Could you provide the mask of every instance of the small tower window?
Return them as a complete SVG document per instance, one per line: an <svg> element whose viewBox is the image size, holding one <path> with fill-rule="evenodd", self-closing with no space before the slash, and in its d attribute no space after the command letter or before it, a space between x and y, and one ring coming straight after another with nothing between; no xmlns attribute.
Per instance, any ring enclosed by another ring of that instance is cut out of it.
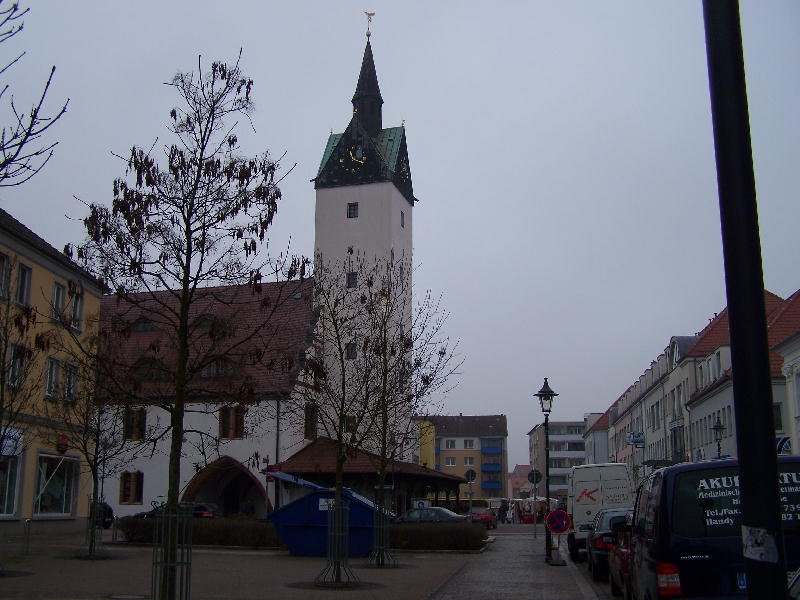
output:
<svg viewBox="0 0 800 600"><path fill-rule="evenodd" d="M348 272L346 278L346 287L350 289L357 287L357 272Z"/></svg>
<svg viewBox="0 0 800 600"><path fill-rule="evenodd" d="M347 204L347 218L358 218L358 214L359 204L358 202L352 202Z"/></svg>
<svg viewBox="0 0 800 600"><path fill-rule="evenodd" d="M400 218L401 227L404 228L405 224L405 216L404 211L402 211L400 212L401 220Z"/></svg>
<svg viewBox="0 0 800 600"><path fill-rule="evenodd" d="M352 360L356 359L357 354L356 345L354 342L350 342L345 345L345 359Z"/></svg>

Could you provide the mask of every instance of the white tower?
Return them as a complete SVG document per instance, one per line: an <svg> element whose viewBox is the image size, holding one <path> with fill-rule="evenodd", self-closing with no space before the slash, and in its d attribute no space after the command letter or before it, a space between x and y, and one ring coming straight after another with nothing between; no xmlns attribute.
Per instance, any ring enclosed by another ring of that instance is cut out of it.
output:
<svg viewBox="0 0 800 600"><path fill-rule="evenodd" d="M413 206L416 200L413 194L404 127L382 128L382 102L370 43L368 38L356 90L352 100L353 115L344 133L330 134L315 181L316 193L315 230L315 258L320 255L328 263L340 262L346 258L349 250L369 261L390 259L411 265L412 249Z"/></svg>

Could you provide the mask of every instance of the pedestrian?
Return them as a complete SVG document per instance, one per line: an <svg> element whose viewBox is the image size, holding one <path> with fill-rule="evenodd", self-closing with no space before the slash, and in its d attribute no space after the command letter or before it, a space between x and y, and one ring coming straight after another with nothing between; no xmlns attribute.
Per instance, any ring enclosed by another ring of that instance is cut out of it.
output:
<svg viewBox="0 0 800 600"><path fill-rule="evenodd" d="M508 523L513 524L515 521L514 516L513 505L508 507L507 518Z"/></svg>

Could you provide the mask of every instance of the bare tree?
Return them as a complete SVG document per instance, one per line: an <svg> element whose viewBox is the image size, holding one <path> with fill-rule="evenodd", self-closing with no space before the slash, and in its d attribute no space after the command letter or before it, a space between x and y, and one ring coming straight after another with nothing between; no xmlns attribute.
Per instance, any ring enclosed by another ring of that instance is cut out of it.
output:
<svg viewBox="0 0 800 600"><path fill-rule="evenodd" d="M103 483L107 478L116 474L141 452L146 449L147 434L133 436L127 435L127 404L120 401L119 393L126 388L121 384L118 371L125 364L120 358L120 346L108 342L112 337L109 329L99 328L99 314L87 319L83 329L89 335L80 335L70 325L67 311L62 317L61 327L54 331L51 347L60 357L59 367L62 371L58 385L49 390L39 412L55 440L80 454L91 476L92 482L87 541L87 555L92 558L98 553L97 525L100 520L100 505L104 500ZM70 289L71 302L78 290Z"/></svg>
<svg viewBox="0 0 800 600"><path fill-rule="evenodd" d="M78 257L114 291L118 308L114 316L130 330L139 319L148 322L153 331L145 352L129 369L132 380L142 382L141 389L132 390L158 403L168 416L169 453L167 511L177 511L186 406L201 399L211 401L229 391L228 401L244 401L252 391L245 377L232 386L230 376L237 374L238 361L254 364L264 358L265 348L256 340L274 337L270 318L284 301L296 293L284 287L273 294L264 291L263 280L281 269L258 258L257 250L264 241L280 202L279 164L266 153L252 157L240 156L234 117L251 117L253 81L242 74L238 63L213 62L207 71L199 59L196 72L176 74L171 83L181 103L170 111L168 128L176 140L164 149L163 165L150 151L134 146L126 160L126 177L114 180L112 208L93 203L84 222L89 239L79 248ZM174 567L167 567L161 587L161 598L173 598L176 591ZM290 281L304 275L304 262L294 260L283 275ZM256 316L245 321L236 318L236 312L247 306L257 306ZM166 548L166 563L173 563L178 540L173 535ZM232 290L233 297L224 295L222 289Z"/></svg>
<svg viewBox="0 0 800 600"><path fill-rule="evenodd" d="M53 66L37 101L28 109L22 109L16 101L10 83L4 82L0 88L0 102L7 102L7 111L0 135L0 187L9 187L21 185L38 173L49 161L58 142L49 142L42 140L46 133L66 112L69 100L53 112L49 114L45 107L48 93L57 67ZM0 0L0 44L8 41L23 30L23 17L29 12L29 8L21 9L16 1L9 5L6 0ZM0 78L7 78L12 68L21 60L25 53L23 51L0 68Z"/></svg>
<svg viewBox="0 0 800 600"><path fill-rule="evenodd" d="M447 317L439 303L428 292L416 306L412 306L411 272L407 261L390 259L368 260L351 252L343 264L327 264L319 255L315 262L314 285L317 320L313 355L305 363L303 380L295 397L297 412L302 408L308 424L318 422L323 434L334 441L336 449L335 505L340 506L344 467L352 449L364 449L379 456L376 504L382 510L385 506L385 484L387 470L392 461L407 457L416 437L413 416L437 412L437 393L448 391L451 377L456 374L460 361L456 354L457 345L446 337L443 327ZM345 566L333 564L330 575L337 583L346 573ZM375 564L384 565L387 557L384 547L375 553Z"/></svg>

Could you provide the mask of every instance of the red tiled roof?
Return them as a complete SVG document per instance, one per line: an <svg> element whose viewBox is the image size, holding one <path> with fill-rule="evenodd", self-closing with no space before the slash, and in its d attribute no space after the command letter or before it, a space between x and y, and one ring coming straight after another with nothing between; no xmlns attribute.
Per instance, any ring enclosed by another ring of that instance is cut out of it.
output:
<svg viewBox="0 0 800 600"><path fill-rule="evenodd" d="M708 356L722 346L726 346L730 344L728 310L726 306L720 313L716 315L706 327L701 331L697 340L687 351L685 356L696 357L703 357ZM765 311L768 322L775 311L780 308L784 300L766 289L764 293Z"/></svg>
<svg viewBox="0 0 800 600"><path fill-rule="evenodd" d="M603 415L597 419L597 421L587 430L587 434L594 431L599 431L608 429L609 425L610 417L610 411L616 402L610 406Z"/></svg>
<svg viewBox="0 0 800 600"><path fill-rule="evenodd" d="M334 441L326 437L320 437L315 440L286 460L270 467L270 469L292 474L333 474L336 470L336 446ZM357 449L351 449L348 453L348 457L344 465L344 473L349 475L358 474L375 474L380 461L379 455ZM391 461L387 470L388 473L445 479L455 482L467 482L462 478L437 471L412 463L397 461Z"/></svg>
<svg viewBox="0 0 800 600"><path fill-rule="evenodd" d="M768 319L768 337L771 373L772 377L781 377L783 357L773 349L800 330L800 290L796 290Z"/></svg>
<svg viewBox="0 0 800 600"><path fill-rule="evenodd" d="M310 343L313 325L312 302L313 287L311 279L263 284L258 291L246 285L203 288L196 290L189 317L190 324L197 325L205 321L206 325L192 329L189 361L195 378L188 383L193 396L241 396L245 393L252 399L265 396L284 395L291 391L304 352ZM124 300L115 296L106 296L101 303L101 325L106 334L107 353L113 354L118 367L129 371L134 381L138 379L143 389L139 390L144 402L171 395L174 385L170 366L176 355L175 337L177 297L171 290L134 294ZM216 356L224 356L233 372L231 376L201 378L201 366ZM155 365L155 370L162 369L162 381L136 373L144 364ZM149 321L151 331L139 331L135 324Z"/></svg>

